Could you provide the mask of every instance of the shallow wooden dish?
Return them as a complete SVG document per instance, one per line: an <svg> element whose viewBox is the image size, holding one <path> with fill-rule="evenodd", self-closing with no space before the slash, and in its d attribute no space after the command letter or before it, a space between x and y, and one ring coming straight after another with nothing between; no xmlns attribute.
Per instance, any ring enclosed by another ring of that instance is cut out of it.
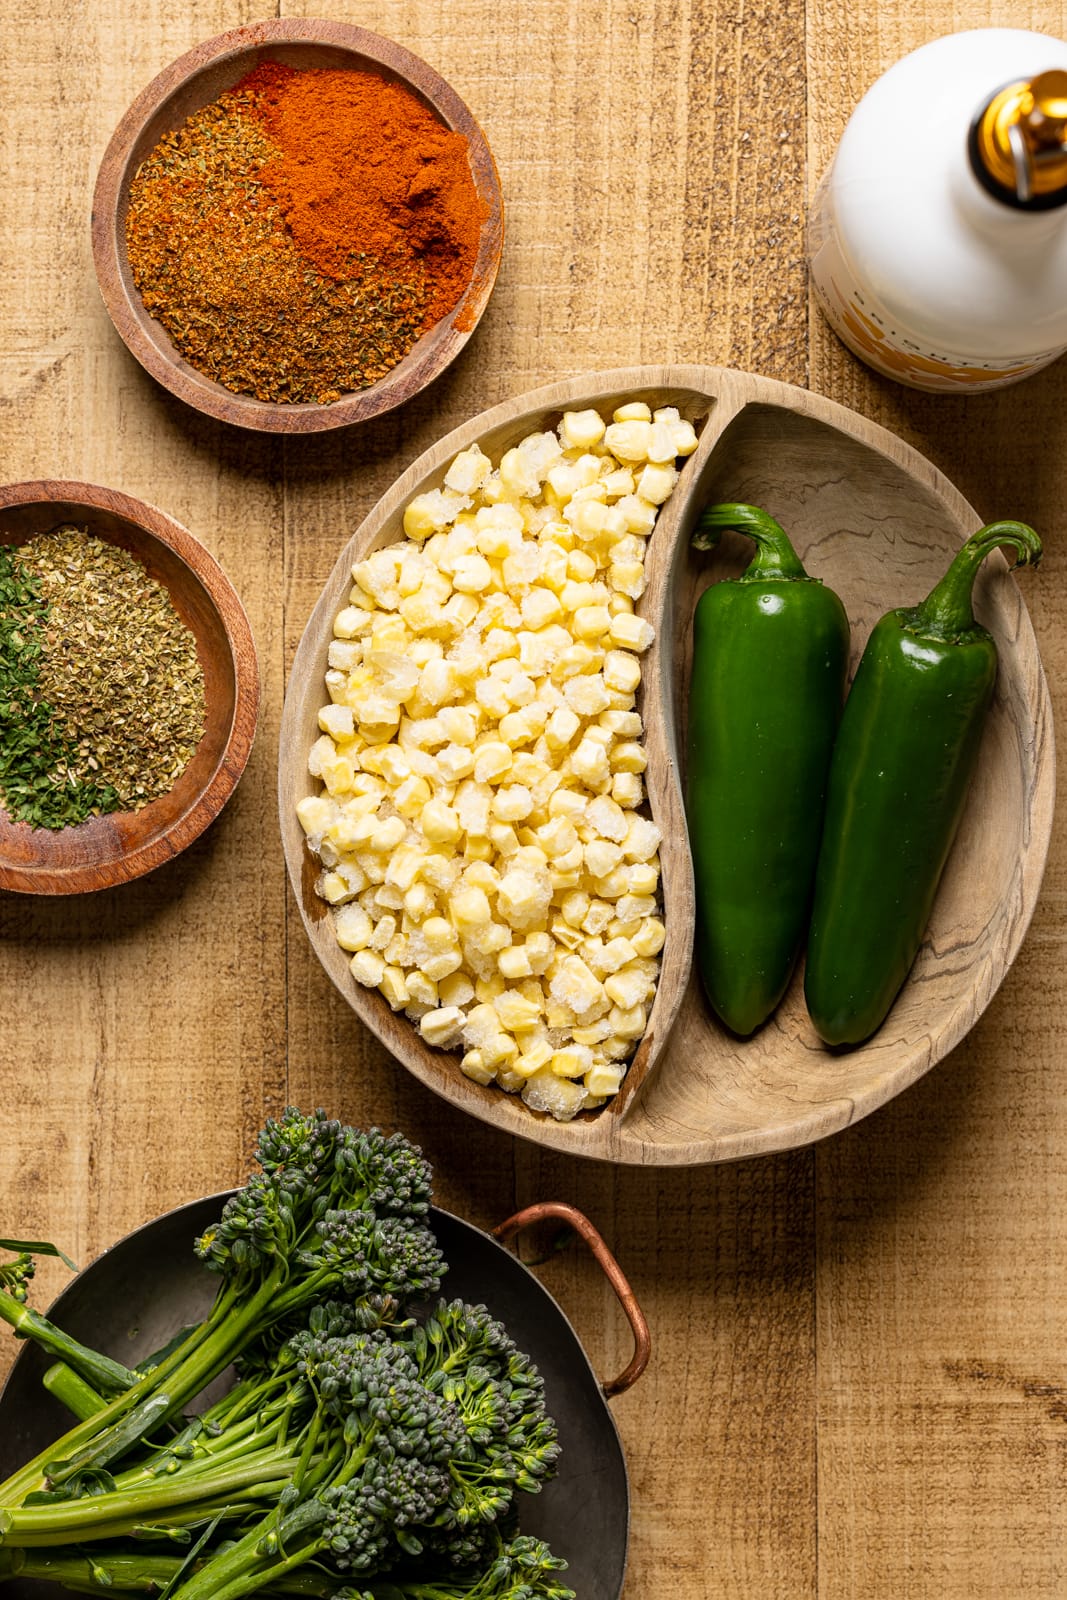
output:
<svg viewBox="0 0 1067 1600"><path fill-rule="evenodd" d="M1029 618L1002 559L987 561L976 594L977 613L1000 645L1000 676L968 807L913 974L881 1030L865 1046L839 1055L822 1047L805 1013L800 972L774 1018L752 1040L740 1041L721 1028L702 1000L692 966L692 876L682 801L685 702L692 608L706 583L740 569L749 558L738 539L710 557L693 557L687 541L697 514L710 501L749 501L765 507L785 525L812 574L833 583L852 621L853 666L875 620L889 607L919 600L943 572L951 555L982 520L935 467L888 432L819 396L762 378L701 366L664 366L586 375L522 396L465 424L420 457L372 511L339 557L297 651L283 714L279 788L282 832L290 876L312 944L328 973L358 1015L418 1079L477 1116L549 1147L616 1162L657 1165L698 1165L795 1147L844 1128L914 1082L959 1041L985 1009L1019 948L1036 901L1050 835L1054 792L1054 755L1049 698ZM649 587L639 609L658 629L642 683L651 809L665 836L661 856L667 937L659 986L648 1028L618 1098L565 1125L531 1112L520 1100L464 1079L453 1056L426 1048L409 1022L352 979L325 904L313 893L317 871L295 816L296 801L319 787L307 774L334 615L346 599L351 562L401 536L402 510L412 494L437 484L453 454L478 439L494 460L528 431L553 426L563 410L595 405L604 410L635 396L655 405L675 404L701 428L701 438L657 524L648 552Z"/></svg>
<svg viewBox="0 0 1067 1600"><path fill-rule="evenodd" d="M258 715L259 687L254 641L242 604L219 565L204 547L178 523L155 508L116 491L82 483L47 480L0 487L0 544L20 544L37 534L70 522L137 555L153 578L165 585L181 618L193 632L205 678L206 728L197 750L172 790L135 812L117 812L57 831L12 821L0 804L0 889L42 894L72 894L112 887L138 877L173 858L203 832L234 792L250 753Z"/></svg>
<svg viewBox="0 0 1067 1600"><path fill-rule="evenodd" d="M325 21L271 18L227 33L199 45L164 70L137 98L118 125L102 160L93 200L92 233L95 266L104 302L119 334L138 361L162 385L197 410L218 419L260 432L308 433L352 425L385 412L406 401L440 375L464 347L487 304L496 279L503 242L503 202L495 164L482 130L451 86L426 63L393 41L358 27ZM434 111L442 124L467 137L475 188L489 210L471 283L455 308L419 340L405 358L381 381L327 405L271 403L236 394L202 374L179 354L162 326L147 313L131 276L124 243L130 181L158 141L264 61L273 60L297 68L356 68L401 83Z"/></svg>

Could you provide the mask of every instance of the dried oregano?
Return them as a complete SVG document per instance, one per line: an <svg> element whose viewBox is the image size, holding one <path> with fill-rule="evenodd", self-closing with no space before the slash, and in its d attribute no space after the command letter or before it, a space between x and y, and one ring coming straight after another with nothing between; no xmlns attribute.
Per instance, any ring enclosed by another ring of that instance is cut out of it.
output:
<svg viewBox="0 0 1067 1600"><path fill-rule="evenodd" d="M204 730L204 682L193 635L177 615L168 593L131 553L74 527L65 526L14 547L0 547L0 794L10 815L36 826L59 828L102 812L137 809L170 790L193 754Z"/></svg>

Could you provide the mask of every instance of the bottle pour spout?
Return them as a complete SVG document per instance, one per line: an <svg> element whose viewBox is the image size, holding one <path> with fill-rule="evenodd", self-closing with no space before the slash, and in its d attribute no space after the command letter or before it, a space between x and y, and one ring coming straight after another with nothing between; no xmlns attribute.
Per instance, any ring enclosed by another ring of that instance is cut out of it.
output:
<svg viewBox="0 0 1067 1600"><path fill-rule="evenodd" d="M988 192L1005 203L1025 210L1046 210L1067 203L1067 70L1053 69L1003 87L982 109L971 128L969 147L972 169Z"/></svg>

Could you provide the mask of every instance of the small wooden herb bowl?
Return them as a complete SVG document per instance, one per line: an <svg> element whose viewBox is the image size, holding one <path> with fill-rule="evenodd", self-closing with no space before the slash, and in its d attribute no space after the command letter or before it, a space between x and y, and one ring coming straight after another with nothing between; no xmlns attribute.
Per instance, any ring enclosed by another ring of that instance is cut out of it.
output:
<svg viewBox="0 0 1067 1600"><path fill-rule="evenodd" d="M874 622L888 608L921 600L982 519L934 466L889 432L815 394L751 375L703 366L662 366L589 374L516 398L466 423L419 457L371 512L341 554L307 626L294 663L282 720L279 797L289 875L316 955L356 1013L416 1077L475 1116L551 1148L616 1162L646 1165L700 1165L797 1147L846 1127L913 1083L957 1044L985 1010L1019 949L1037 899L1050 836L1054 794L1054 753L1049 697L1029 616L1001 557L986 562L976 587L976 613L998 641L999 679L967 808L913 972L882 1028L862 1048L833 1053L820 1044L804 1008L801 969L773 1019L747 1041L727 1033L704 1003L693 965L693 883L683 801L686 696L693 608L706 584L739 572L751 554L732 535L711 558L693 554L688 541L698 514L710 502L740 501L762 505L785 526L810 573L835 587L851 619L853 668ZM402 510L414 493L437 486L454 454L477 440L494 460L529 432L555 426L564 410L596 406L604 415L629 398L679 407L701 436L656 524L647 555L648 588L638 609L656 627L656 640L646 656L639 708L644 715L649 804L664 837L660 854L667 935L656 999L620 1094L603 1108L562 1125L531 1111L517 1098L466 1080L455 1055L428 1048L410 1021L352 978L326 905L313 891L318 871L294 813L297 800L320 787L307 773L335 613L346 603L352 562L402 537Z"/></svg>
<svg viewBox="0 0 1067 1600"><path fill-rule="evenodd" d="M118 125L102 160L93 200L92 233L95 267L105 305L117 330L133 355L158 382L192 407L216 419L256 431L301 434L344 427L373 418L409 400L442 373L462 350L486 307L497 276L503 241L503 203L498 174L485 136L465 104L445 80L425 62L393 41L358 27L323 21L273 18L234 30L199 45L164 70L137 98ZM429 107L446 127L467 137L474 187L488 209L471 283L453 310L422 336L407 355L381 381L326 405L273 403L230 391L197 370L178 352L163 327L146 311L130 270L124 239L131 180L160 139L268 59L298 68L343 68L369 71L404 86Z"/></svg>
<svg viewBox="0 0 1067 1600"><path fill-rule="evenodd" d="M12 820L0 803L0 889L39 894L73 894L109 888L136 878L175 857L203 832L223 808L238 783L252 747L258 714L259 686L255 648L249 622L237 594L210 553L176 521L155 508L119 492L82 483L45 480L0 487L0 544L15 545L68 523L131 552L169 592L176 611L194 635L205 682L206 730L194 755L171 791L138 810L93 817L78 825L55 831Z"/></svg>

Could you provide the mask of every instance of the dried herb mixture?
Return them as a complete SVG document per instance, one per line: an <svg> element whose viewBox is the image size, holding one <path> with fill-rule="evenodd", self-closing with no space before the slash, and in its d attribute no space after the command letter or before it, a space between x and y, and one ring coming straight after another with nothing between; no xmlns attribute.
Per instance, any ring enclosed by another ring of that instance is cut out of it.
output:
<svg viewBox="0 0 1067 1600"><path fill-rule="evenodd" d="M122 809L136 810L170 790L188 763L205 729L204 679L192 633L180 619L167 592L132 554L73 526L65 526L16 546L0 546L0 799L15 819L54 829L81 822L89 816Z"/></svg>

